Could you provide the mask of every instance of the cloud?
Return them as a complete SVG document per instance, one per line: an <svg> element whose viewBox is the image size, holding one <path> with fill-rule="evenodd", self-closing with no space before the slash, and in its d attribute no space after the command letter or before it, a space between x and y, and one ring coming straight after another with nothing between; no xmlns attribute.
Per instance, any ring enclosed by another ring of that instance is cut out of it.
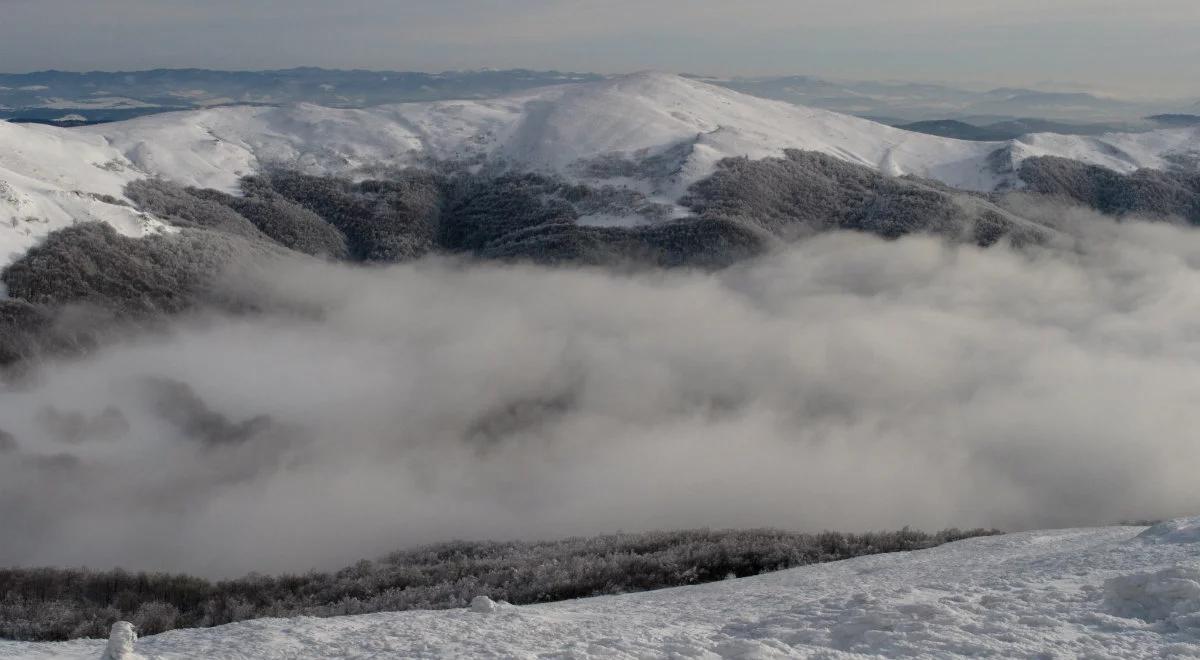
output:
<svg viewBox="0 0 1200 660"><path fill-rule="evenodd" d="M383 269L294 262L238 284L290 312L181 320L169 333L131 337L81 360L51 363L0 397L0 418L12 439L0 465L0 564L79 565L177 569L215 575L330 567L411 544L461 537L528 538L658 528L776 526L800 530L964 526L1019 528L1092 524L1195 512L1199 384L1200 232L1163 223L1113 223L1086 211L1018 203L1080 238L1064 248L984 250L917 236L889 242L858 234L823 234L772 256L712 275L680 271L617 275L603 271L464 264L434 260ZM70 419L120 418L119 432L90 443L87 424L75 424L66 444L38 416L49 406Z"/></svg>

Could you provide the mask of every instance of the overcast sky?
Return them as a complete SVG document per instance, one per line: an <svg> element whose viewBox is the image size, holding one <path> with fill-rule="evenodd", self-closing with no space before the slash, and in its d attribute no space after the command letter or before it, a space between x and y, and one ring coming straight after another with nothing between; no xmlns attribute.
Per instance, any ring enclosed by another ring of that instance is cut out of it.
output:
<svg viewBox="0 0 1200 660"><path fill-rule="evenodd" d="M768 74L805 73L844 78L930 80L986 85L1056 83L1120 92L1180 96L1200 96L1200 0L271 0L0 0L0 68L11 73L52 68L72 70L196 67L243 69L281 68L301 65L435 71L485 67L617 72L648 69L715 74Z"/></svg>

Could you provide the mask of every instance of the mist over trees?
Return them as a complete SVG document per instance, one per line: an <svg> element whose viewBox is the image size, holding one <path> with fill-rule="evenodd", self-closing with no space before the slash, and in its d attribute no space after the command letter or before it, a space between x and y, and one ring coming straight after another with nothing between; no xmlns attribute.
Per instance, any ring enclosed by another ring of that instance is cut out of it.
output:
<svg viewBox="0 0 1200 660"><path fill-rule="evenodd" d="M179 231L141 239L125 238L104 224L82 224L60 230L0 274L11 298L0 303L0 365L47 352L82 349L117 322L174 314L201 306L252 308L259 303L216 297L212 291L215 278L261 259L293 254L368 264L398 264L434 254L508 262L643 269L665 267L721 269L813 234L833 230L855 230L892 238L922 231L987 246L1005 238L1016 244L1042 241L1053 232L983 198L927 181L886 177L871 169L815 153L790 150L781 158L724 160L711 177L694 185L681 203L692 214L670 220L670 209L631 189L572 184L554 175L445 163L426 169L389 170L377 178L357 182L284 170L244 178L241 196L154 180L132 182L125 193L143 211L162 218ZM579 222L591 215L641 219L626 226L598 226Z"/></svg>
<svg viewBox="0 0 1200 660"><path fill-rule="evenodd" d="M791 150L783 158L723 160L712 177L696 184L680 202L693 215L671 221L668 209L629 189L575 185L553 175L443 165L432 169L405 169L360 182L282 170L244 179L240 196L149 180L130 183L126 194L144 211L164 219L180 231L138 240L123 237L105 225L79 225L58 231L0 275L10 294L0 321L13 330L0 347L5 362L33 352L30 328L45 328L53 307L86 305L117 317L180 312L202 302L210 282L224 269L269 254L295 253L338 261L388 264L406 262L431 254L458 255L477 259L591 266L723 268L813 234L831 230L855 230L893 238L921 231L988 246L1006 237L1014 243L1040 242L1052 233L1045 226L1024 219L986 199L923 180L886 178L873 170L815 153ZM1104 174L1086 170L1073 174L1074 187L1053 187L1047 182L1067 179L1035 164L1025 174L1047 192L1070 195L1106 210L1145 211L1150 202L1106 202L1088 190L1118 188L1119 180L1079 183ZM597 215L645 219L628 226L581 225L580 218ZM1162 210L1189 210L1178 194ZM1061 164L1056 171L1076 172Z"/></svg>
<svg viewBox="0 0 1200 660"><path fill-rule="evenodd" d="M162 234L136 240L87 222L54 233L0 275L10 298L0 300L0 362L15 385L0 402L0 524L24 531L6 543L0 561L162 566L221 577L284 559L278 571L340 565L353 553L470 534L591 533L669 519L692 525L787 521L804 530L849 524L864 530L906 516L929 529L965 522L1010 527L1098 522L1186 509L1196 501L1190 475L1174 473L1195 399L1188 352L1176 350L1191 325L1193 235L1166 223L1115 222L1079 204L1124 213L1187 214L1191 180L1176 174L1121 176L1062 163L1034 162L1027 172L1033 194L1017 199L966 194L925 180L894 179L814 153L788 152L783 158L725 161L671 210L633 190L581 186L539 173L453 168L383 172L364 182L275 171L243 180L242 196L148 180L130 185L129 198L170 225ZM740 533L696 539L691 533L581 541L567 550L524 544L464 544L363 564L337 573L213 582L196 578L47 569L0 573L0 621L12 635L46 640L93 633L118 616L155 630L272 615L329 614L461 605L480 591L518 603L687 583L907 545L910 541ZM1082 414L1071 406L1092 391L1115 405ZM605 215L656 221L597 227L580 220ZM1149 378L1162 385L1153 403L1131 390ZM825 498L815 514L802 505L815 491ZM345 501L328 502L325 488L344 488Z"/></svg>

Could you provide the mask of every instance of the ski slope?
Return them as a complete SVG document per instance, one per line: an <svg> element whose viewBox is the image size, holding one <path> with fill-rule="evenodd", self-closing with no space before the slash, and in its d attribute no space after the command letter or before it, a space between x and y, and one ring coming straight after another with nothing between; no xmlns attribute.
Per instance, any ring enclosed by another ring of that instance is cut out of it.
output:
<svg viewBox="0 0 1200 660"><path fill-rule="evenodd" d="M735 156L758 158L778 155L788 148L815 150L894 175L915 174L969 190L990 191L1015 185L1014 168L1025 158L1041 155L1063 156L1127 172L1143 167L1166 168L1177 162L1200 162L1200 127L1090 137L1038 134L1007 142L969 142L905 131L855 117L759 98L671 74L641 73L593 82L558 85L486 100L394 104L363 109L336 109L307 104L284 107L238 106L159 114L120 122L71 129L0 122L0 267L10 262L50 231L75 221L101 220L134 237L163 227L129 208L97 198L106 195L120 200L123 185L138 178L161 177L188 185L236 191L238 179L273 165L320 174L364 176L380 166L418 165L430 159L501 160L522 168L552 171L580 181L634 186L661 202L674 203L692 183L708 176L720 159ZM625 168L611 166L616 158Z"/></svg>
<svg viewBox="0 0 1200 660"><path fill-rule="evenodd" d="M139 640L135 650L145 658L483 658L803 658L996 656L1018 658L1074 657L1117 658L1197 657L1200 653L1200 517L1145 528L1119 527L1031 532L967 540L924 551L874 556L698 586L523 607L500 605L493 610L418 611L325 619L257 620L206 630L176 631ZM106 643L92 640L57 644L0 643L0 658L57 659L98 658Z"/></svg>

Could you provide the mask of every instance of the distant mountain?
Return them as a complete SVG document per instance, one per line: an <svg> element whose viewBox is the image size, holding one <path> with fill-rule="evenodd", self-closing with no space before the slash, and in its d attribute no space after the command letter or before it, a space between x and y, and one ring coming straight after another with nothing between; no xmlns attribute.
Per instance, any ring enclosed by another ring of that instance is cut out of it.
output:
<svg viewBox="0 0 1200 660"><path fill-rule="evenodd" d="M951 119L962 120L973 115L991 115L997 121L1027 117L1039 117L1051 120L1078 122L1103 122L1135 120L1148 114L1171 111L1175 103L1139 102L1108 98L1086 93L1044 91L1016 88L998 88L983 93L942 85L892 82L835 82L804 76L764 78L703 79L708 82L725 86L750 94L862 116L893 117L902 122Z"/></svg>
<svg viewBox="0 0 1200 660"><path fill-rule="evenodd" d="M1200 125L1200 115L1192 114L1161 114L1147 117L1147 120L1163 127L1184 127Z"/></svg>
<svg viewBox="0 0 1200 660"><path fill-rule="evenodd" d="M929 120L916 122L895 124L897 127L906 130L956 139L976 141L997 141L1015 137L985 126L978 126L957 120L949 119L942 120Z"/></svg>
<svg viewBox="0 0 1200 660"><path fill-rule="evenodd" d="M917 122L892 124L899 128L912 131L964 140L981 141L997 141L1012 140L1031 133L1054 133L1066 135L1100 135L1113 132L1142 132L1157 127L1184 126L1189 124L1145 123L1071 123L1029 118L978 124L953 119L931 120Z"/></svg>
<svg viewBox="0 0 1200 660"><path fill-rule="evenodd" d="M356 108L403 102L486 98L551 85L602 80L598 74L521 70L430 73L299 68L273 71L221 71L198 69L170 69L124 72L74 72L50 71L22 74L0 74L0 117L53 122L66 114L82 114L86 121L117 121L165 111L237 104L272 105L312 103L329 107ZM809 76L753 78L716 78L692 75L687 77L754 95L865 117L888 117L895 123L950 119L980 124L974 117L988 116L994 122L1030 117L1069 122L1131 121L1147 115L1181 111L1188 103L1138 103L1082 93L1001 88L982 93L943 85L919 83L827 80Z"/></svg>
<svg viewBox="0 0 1200 660"><path fill-rule="evenodd" d="M0 74L0 118L20 118L52 121L68 112L83 114L88 121L116 121L165 111L237 104L272 105L315 103L331 107L363 107L388 103L465 98L485 98L541 86L601 79L599 75L525 70L428 73L301 68L271 71L220 71L197 69L166 69L130 72L74 72L50 71L22 74Z"/></svg>

